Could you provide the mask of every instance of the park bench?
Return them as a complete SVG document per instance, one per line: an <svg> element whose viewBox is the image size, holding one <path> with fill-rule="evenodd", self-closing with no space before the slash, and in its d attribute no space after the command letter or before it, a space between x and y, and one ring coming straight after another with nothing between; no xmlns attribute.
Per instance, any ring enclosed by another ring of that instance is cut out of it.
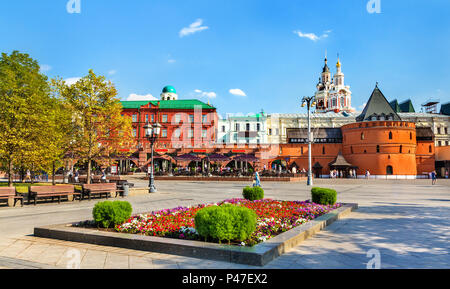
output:
<svg viewBox="0 0 450 289"><path fill-rule="evenodd" d="M60 185L56 186L30 186L29 188L28 201L29 205L33 199L36 206L37 199L52 199L53 202L56 197L60 204L62 197L72 198L73 201L78 196L81 202L81 193L75 191L74 185Z"/></svg>
<svg viewBox="0 0 450 289"><path fill-rule="evenodd" d="M5 200L7 201L9 206L11 206L10 200L14 200L14 205L12 206L16 206L17 201L21 201L21 206L23 206L23 196L19 195L14 187L3 187L5 188L0 188L0 200Z"/></svg>
<svg viewBox="0 0 450 289"><path fill-rule="evenodd" d="M83 199L87 196L90 201L92 196L99 195L100 199L104 194L108 199L114 192L116 198L118 194L124 190L118 190L116 183L101 183L99 184L83 184L82 187Z"/></svg>

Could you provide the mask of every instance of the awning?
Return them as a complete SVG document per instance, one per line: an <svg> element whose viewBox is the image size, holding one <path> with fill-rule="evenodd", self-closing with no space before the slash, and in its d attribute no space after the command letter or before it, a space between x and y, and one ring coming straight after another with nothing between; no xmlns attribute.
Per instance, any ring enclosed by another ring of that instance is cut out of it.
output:
<svg viewBox="0 0 450 289"><path fill-rule="evenodd" d="M195 155L191 154L183 154L185 155L177 156L174 158L178 161L201 161L201 158Z"/></svg>
<svg viewBox="0 0 450 289"><path fill-rule="evenodd" d="M253 155L248 154L246 155L240 155L235 157L234 160L238 161L255 162L259 161L260 160Z"/></svg>
<svg viewBox="0 0 450 289"><path fill-rule="evenodd" d="M211 161L218 162L225 161L229 161L230 159L230 158L220 154L212 154L208 156L208 159Z"/></svg>

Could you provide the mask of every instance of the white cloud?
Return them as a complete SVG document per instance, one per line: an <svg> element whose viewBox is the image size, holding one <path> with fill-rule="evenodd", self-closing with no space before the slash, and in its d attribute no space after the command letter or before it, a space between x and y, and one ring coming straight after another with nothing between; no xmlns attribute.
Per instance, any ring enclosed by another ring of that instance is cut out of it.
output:
<svg viewBox="0 0 450 289"><path fill-rule="evenodd" d="M148 94L146 95L130 94L128 98L127 97L127 101L140 101L155 100L159 100L153 96L154 95Z"/></svg>
<svg viewBox="0 0 450 289"><path fill-rule="evenodd" d="M176 62L176 60L174 59L170 59L169 58L168 63L172 64Z"/></svg>
<svg viewBox="0 0 450 289"><path fill-rule="evenodd" d="M40 71L41 73L50 71L50 70L53 68L49 65L44 64L40 66Z"/></svg>
<svg viewBox="0 0 450 289"><path fill-rule="evenodd" d="M182 29L179 33L179 36L182 37L204 30L209 29L209 27L207 26L201 26L203 22L203 20L202 19L198 19L193 23L188 26L190 27L186 27Z"/></svg>
<svg viewBox="0 0 450 289"><path fill-rule="evenodd" d="M230 88L229 93L236 96L240 96L245 97L247 96L245 92L240 89L236 88L238 89L231 89Z"/></svg>
<svg viewBox="0 0 450 289"><path fill-rule="evenodd" d="M216 98L217 96L218 95L214 92L207 92L197 89L193 91L197 94L198 98L199 97Z"/></svg>
<svg viewBox="0 0 450 289"><path fill-rule="evenodd" d="M72 85L79 81L82 78L80 77L71 77L73 78L68 78L64 80L67 85Z"/></svg>
<svg viewBox="0 0 450 289"><path fill-rule="evenodd" d="M109 73L107 74L112 75L114 75L118 72L115 70L111 70L107 72Z"/></svg>
<svg viewBox="0 0 450 289"><path fill-rule="evenodd" d="M319 36L313 33L303 33L302 31L298 30L294 31L294 33L302 38L307 38L315 42L321 39L327 38L332 31L333 30L328 30L324 32L321 36Z"/></svg>
<svg viewBox="0 0 450 289"><path fill-rule="evenodd" d="M367 104L368 103L364 103L363 105L358 106L358 109L362 111L363 109L364 111L364 109Z"/></svg>

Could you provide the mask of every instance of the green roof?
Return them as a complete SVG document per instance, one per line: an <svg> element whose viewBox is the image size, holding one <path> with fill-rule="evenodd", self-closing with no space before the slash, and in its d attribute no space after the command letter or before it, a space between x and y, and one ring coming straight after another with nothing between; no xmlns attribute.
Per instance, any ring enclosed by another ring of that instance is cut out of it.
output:
<svg viewBox="0 0 450 289"><path fill-rule="evenodd" d="M190 110L195 108L198 106L204 109L214 109L216 108L203 102L198 100L160 100L160 109L183 109ZM120 101L124 109L137 109L150 103L156 106L158 103L158 101Z"/></svg>
<svg viewBox="0 0 450 289"><path fill-rule="evenodd" d="M396 121L401 121L401 119L391 106L383 94L378 87L378 83L375 88L362 113L356 119L357 122L366 121L371 121L374 116L376 118L383 117L385 118L389 116Z"/></svg>
<svg viewBox="0 0 450 289"><path fill-rule="evenodd" d="M413 106L412 102L410 99L403 102L404 103L399 104L400 111L405 113L410 112L415 112L415 110Z"/></svg>

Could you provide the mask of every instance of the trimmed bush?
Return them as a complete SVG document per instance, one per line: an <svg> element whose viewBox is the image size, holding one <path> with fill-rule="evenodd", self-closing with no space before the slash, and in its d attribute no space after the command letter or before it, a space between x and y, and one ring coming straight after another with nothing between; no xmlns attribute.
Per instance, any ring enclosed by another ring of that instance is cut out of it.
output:
<svg viewBox="0 0 450 289"><path fill-rule="evenodd" d="M248 200L253 201L258 200L262 200L264 197L264 190L260 187L248 187L248 186L243 189L243 197Z"/></svg>
<svg viewBox="0 0 450 289"><path fill-rule="evenodd" d="M334 189L322 188L315 187L311 189L312 197L312 202L315 203L323 205L333 205L336 203L337 199L337 193Z"/></svg>
<svg viewBox="0 0 450 289"><path fill-rule="evenodd" d="M98 226L105 228L110 228L116 225L121 224L131 217L132 210L132 206L129 202L121 201L103 201L105 202L100 202L96 204L93 210L93 216L94 220Z"/></svg>
<svg viewBox="0 0 450 289"><path fill-rule="evenodd" d="M243 241L247 240L256 229L256 224L257 216L255 212L249 208L226 204L221 206L215 206L207 207L198 211L195 217L195 227L199 235L205 238L212 238L220 241L225 240L231 241L232 240Z"/></svg>

